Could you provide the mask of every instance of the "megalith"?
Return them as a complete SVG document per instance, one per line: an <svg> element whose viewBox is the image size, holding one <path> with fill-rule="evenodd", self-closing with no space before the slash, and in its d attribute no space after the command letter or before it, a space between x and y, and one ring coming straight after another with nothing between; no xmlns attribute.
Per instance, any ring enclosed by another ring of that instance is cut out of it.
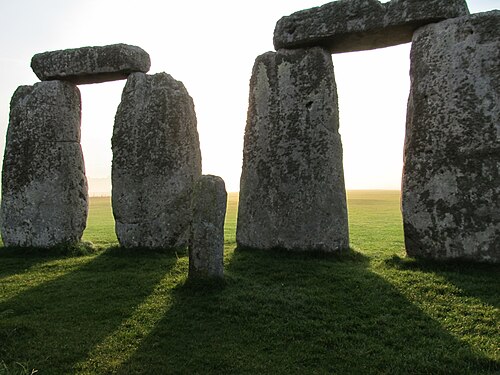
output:
<svg viewBox="0 0 500 375"><path fill-rule="evenodd" d="M125 247L167 248L187 246L190 231L191 213L191 197L195 181L201 176L201 157L194 104L183 84L165 73L150 75L142 73L131 73L123 90L122 99L116 114L112 141L113 160L112 165L112 203L117 235L120 244Z"/></svg>
<svg viewBox="0 0 500 375"><path fill-rule="evenodd" d="M278 21L274 33L274 45L276 50L284 48L301 48L319 46L326 48L332 53L337 53L375 49L410 42L414 31L419 27L442 20L461 16L469 14L465 0L395 0L385 3L381 3L376 0L338 0L316 7L296 12L289 16L285 16Z"/></svg>
<svg viewBox="0 0 500 375"><path fill-rule="evenodd" d="M414 34L411 55L411 88L408 105L402 189L402 202L405 244L409 256L439 259L463 258L478 261L500 262L500 27L500 11L491 11L441 22L423 27Z"/></svg>
<svg viewBox="0 0 500 375"><path fill-rule="evenodd" d="M189 279L223 278L224 233L224 225L227 201L227 194L223 179L217 176L207 175L203 175L197 182L194 189L192 201L192 209L193 217L189 247Z"/></svg>
<svg viewBox="0 0 500 375"><path fill-rule="evenodd" d="M278 248L289 250L316 250L328 252L339 251L348 247L348 224L342 160L342 147L339 132L338 104L333 64L329 52L321 48L285 50L265 53L256 59L251 78L248 116L245 133L237 228L237 243L239 247L267 249Z"/></svg>
<svg viewBox="0 0 500 375"><path fill-rule="evenodd" d="M43 81L52 80L63 80L71 82L75 84L87 84L126 79L130 73L137 72L148 72L151 64L149 54L139 47L125 44L114 44L114 45L86 47L45 52L34 55L31 61L31 67L39 79Z"/></svg>
<svg viewBox="0 0 500 375"><path fill-rule="evenodd" d="M2 175L1 227L3 243L7 246L38 247L51 247L56 245L77 243L81 239L86 223L88 207L87 184L80 142L81 102L79 89L71 83L58 81L39 82L32 86L20 86L12 96Z"/></svg>

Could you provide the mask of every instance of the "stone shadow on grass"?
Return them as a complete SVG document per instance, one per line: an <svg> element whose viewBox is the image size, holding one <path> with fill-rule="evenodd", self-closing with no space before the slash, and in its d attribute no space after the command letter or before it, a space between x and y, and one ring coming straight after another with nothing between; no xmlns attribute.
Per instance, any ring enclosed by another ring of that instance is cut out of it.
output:
<svg viewBox="0 0 500 375"><path fill-rule="evenodd" d="M193 288L193 285L179 286L172 293L172 305L132 356L116 370L119 374L142 373L158 373L181 374L193 373L214 374L229 373L248 374L357 373L489 373L500 369L498 364L477 354L466 344L459 341L408 300L390 284L368 269L369 260L361 254L353 252L344 257L295 254L272 251L260 251L236 250L226 266L225 280L222 285Z"/></svg>
<svg viewBox="0 0 500 375"><path fill-rule="evenodd" d="M89 352L116 329L152 291L159 281L177 262L177 255L172 253L167 255L153 251L133 251L117 248L110 248L77 269L21 293L0 303L0 311L8 312L0 321L0 358L8 367L16 362L23 363L29 368L34 368L43 373L71 373L76 363L87 359Z"/></svg>
<svg viewBox="0 0 500 375"><path fill-rule="evenodd" d="M16 248L0 247L0 280L9 276L28 271L32 267L60 258L60 255L48 254L40 252L33 252L31 248L29 252L16 250Z"/></svg>
<svg viewBox="0 0 500 375"><path fill-rule="evenodd" d="M20 247L10 247L0 246L0 279L12 275L27 271L32 267L37 265L70 256L90 255L95 252L91 244L84 243L67 247L63 246L59 246L54 248Z"/></svg>
<svg viewBox="0 0 500 375"><path fill-rule="evenodd" d="M406 258L402 258L398 256L393 256L385 261L386 266L401 270L412 270L437 275L444 278L448 282L454 285L463 293L470 297L477 298L483 302L496 308L500 308L500 265L496 264L480 263L459 260L445 261L438 261L426 259Z"/></svg>

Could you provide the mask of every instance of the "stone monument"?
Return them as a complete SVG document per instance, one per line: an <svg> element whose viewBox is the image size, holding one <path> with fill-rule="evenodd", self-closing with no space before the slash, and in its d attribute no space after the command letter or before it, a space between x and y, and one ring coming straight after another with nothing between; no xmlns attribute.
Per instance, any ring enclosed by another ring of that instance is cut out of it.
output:
<svg viewBox="0 0 500 375"><path fill-rule="evenodd" d="M340 251L349 247L346 200L343 175L341 139L338 130L338 102L332 61L329 52L321 48L271 51L259 56L255 63L250 84L250 100L244 146L237 227L237 242L239 247L268 249L279 248L290 250L316 250L328 252Z"/></svg>
<svg viewBox="0 0 500 375"><path fill-rule="evenodd" d="M500 10L452 19L420 28L414 35L411 54L411 87L408 108L402 191L402 207L407 255L438 259L449 259L462 258L479 261L500 262Z"/></svg>
<svg viewBox="0 0 500 375"><path fill-rule="evenodd" d="M1 224L2 238L5 246L40 247L50 247L62 244L73 244L80 241L86 224L88 206L87 187L83 158L80 143L80 116L81 110L80 93L77 87L71 83L60 81L39 82L32 86L20 86L12 97L5 153L3 163L1 214Z"/></svg>
<svg viewBox="0 0 500 375"><path fill-rule="evenodd" d="M204 175L197 182L194 189L192 201L192 207L193 217L189 248L189 279L223 278L224 233L224 225L227 201L227 195L224 182L221 177L209 175Z"/></svg>
<svg viewBox="0 0 500 375"><path fill-rule="evenodd" d="M123 247L137 247L158 248L187 246L189 238L191 217L191 197L194 184L201 175L201 157L194 104L183 84L165 73L149 75L142 73L133 73L128 78L116 116L112 141L113 156L112 169L112 202L118 240Z"/></svg>

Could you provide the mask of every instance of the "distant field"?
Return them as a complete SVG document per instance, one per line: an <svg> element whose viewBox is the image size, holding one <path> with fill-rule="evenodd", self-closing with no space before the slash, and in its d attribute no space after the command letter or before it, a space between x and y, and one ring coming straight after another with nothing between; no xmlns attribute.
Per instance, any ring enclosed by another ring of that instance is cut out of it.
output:
<svg viewBox="0 0 500 375"><path fill-rule="evenodd" d="M111 205L111 197L91 197L89 205L89 213L87 225L83 238L84 241L90 241L97 245L106 246L117 245L118 243L115 232L114 220Z"/></svg>
<svg viewBox="0 0 500 375"><path fill-rule="evenodd" d="M405 253L404 248L402 219L400 207L400 191L394 191L374 190L372 191L347 191L348 203L350 238L351 246L362 252L367 252L373 255L387 255L391 253L403 257Z"/></svg>
<svg viewBox="0 0 500 375"><path fill-rule="evenodd" d="M400 209L400 191L348 191L349 220L352 245L357 248L364 244L368 244L371 250L375 251L382 246L385 252L390 249L399 255L403 255L402 224ZM83 239L100 246L116 245L117 241L114 229L114 221L112 213L110 197L92 197L90 201L89 217L87 227ZM227 244L235 243L235 237L238 202L238 193L229 193L225 227L225 240Z"/></svg>
<svg viewBox="0 0 500 375"><path fill-rule="evenodd" d="M84 241L89 241L101 247L116 245L118 244L114 228L114 220L112 212L110 197L91 197L90 199L88 223L83 238ZM238 197L238 193L229 193L228 198L225 231L225 243L235 243L235 234L237 211Z"/></svg>
<svg viewBox="0 0 500 375"><path fill-rule="evenodd" d="M191 284L186 282L188 259L186 252L136 250L128 251L117 247L109 198L92 198L88 228L83 239L94 242L100 250L90 255L69 256L36 252L25 253L0 248L0 374L31 374L34 369L40 374L336 374L500 374L500 270L498 266L453 263L444 264L405 259L398 191L349 191L348 198L351 243L354 250L341 256L294 254L270 251L235 250L237 194L230 194L226 221L225 280L223 284Z"/></svg>

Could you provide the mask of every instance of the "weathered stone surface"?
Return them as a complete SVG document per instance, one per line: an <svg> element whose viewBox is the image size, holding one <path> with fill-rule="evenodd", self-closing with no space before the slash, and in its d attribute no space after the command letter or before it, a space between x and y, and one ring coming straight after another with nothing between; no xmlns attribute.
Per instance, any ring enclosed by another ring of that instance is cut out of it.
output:
<svg viewBox="0 0 500 375"><path fill-rule="evenodd" d="M317 7L297 12L282 18L277 23L274 34L274 45L277 50L283 48L298 48L320 46L326 48L332 53L337 53L381 48L395 45L410 42L414 31L419 27L442 20L461 16L469 14L465 0L394 0L383 4L376 0L339 0Z"/></svg>
<svg viewBox="0 0 500 375"><path fill-rule="evenodd" d="M80 141L80 94L78 88L70 83L58 81L36 83L34 86L22 86L17 89L11 101L10 119L3 165L2 185L1 220L2 238L6 246L22 246L49 247L61 244L77 243L80 239L85 228L88 208L87 187Z"/></svg>
<svg viewBox="0 0 500 375"><path fill-rule="evenodd" d="M142 72L146 73L150 67L150 58L147 52L138 47L124 44L116 44L107 46L87 47L46 52L34 55L31 62L31 67L39 79L43 81L52 80L63 80L71 82L75 84L87 84L126 79L131 72Z"/></svg>
<svg viewBox="0 0 500 375"><path fill-rule="evenodd" d="M158 248L187 246L191 216L191 196L194 184L201 174L201 158L194 106L193 102L183 84L165 73L150 75L142 73L133 73L128 78L116 116L112 141L113 156L112 171L112 202L118 240L123 247L139 247Z"/></svg>
<svg viewBox="0 0 500 375"><path fill-rule="evenodd" d="M217 176L208 175L204 175L197 182L194 189L192 204L193 220L192 224L189 251L189 278L223 278L224 229L224 223L226 211L227 195L223 179Z"/></svg>
<svg viewBox="0 0 500 375"><path fill-rule="evenodd" d="M245 135L237 230L237 246L263 249L280 248L292 250L306 250L337 251L348 247L348 225L342 159L342 147L338 127L338 103L331 55L320 47L306 50L282 50L277 53L269 52L258 57L255 63L250 84L250 101Z"/></svg>
<svg viewBox="0 0 500 375"><path fill-rule="evenodd" d="M446 21L421 28L414 35L411 56L411 90L409 100L405 148L402 201L406 249L409 256L443 259L462 258L480 261L500 262L500 27L500 10Z"/></svg>

